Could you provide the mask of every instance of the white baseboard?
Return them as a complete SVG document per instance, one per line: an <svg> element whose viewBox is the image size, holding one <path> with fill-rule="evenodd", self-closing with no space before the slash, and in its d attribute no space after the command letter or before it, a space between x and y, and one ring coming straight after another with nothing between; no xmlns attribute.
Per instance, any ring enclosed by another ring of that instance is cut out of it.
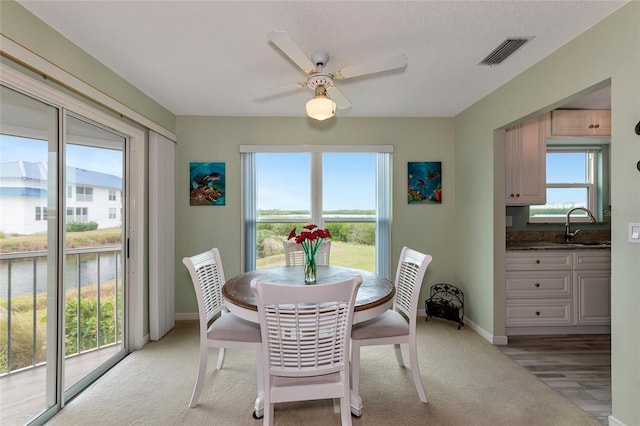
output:
<svg viewBox="0 0 640 426"><path fill-rule="evenodd" d="M494 345L508 345L508 340L507 336L495 336L490 333L481 327L477 324L467 318L464 319L464 324L467 325L474 331L490 343Z"/></svg>
<svg viewBox="0 0 640 426"><path fill-rule="evenodd" d="M482 337L489 342L494 345L507 345L508 341L507 336L494 336L472 321L465 317L463 320L464 326L467 326ZM418 309L418 317L425 317L426 313L425 309Z"/></svg>
<svg viewBox="0 0 640 426"><path fill-rule="evenodd" d="M625 424L611 415L608 418L609 422L609 426L626 426Z"/></svg>

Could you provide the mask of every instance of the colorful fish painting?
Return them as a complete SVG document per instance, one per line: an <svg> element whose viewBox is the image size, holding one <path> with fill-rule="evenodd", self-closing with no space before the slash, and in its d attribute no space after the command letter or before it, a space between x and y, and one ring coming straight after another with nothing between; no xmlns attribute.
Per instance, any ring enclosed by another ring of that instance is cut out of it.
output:
<svg viewBox="0 0 640 426"><path fill-rule="evenodd" d="M217 162L206 163L204 162L192 162L190 165L190 205L194 206L209 205L218 206L225 205L225 163Z"/></svg>
<svg viewBox="0 0 640 426"><path fill-rule="evenodd" d="M408 204L425 203L442 203L442 166L441 162L408 162Z"/></svg>

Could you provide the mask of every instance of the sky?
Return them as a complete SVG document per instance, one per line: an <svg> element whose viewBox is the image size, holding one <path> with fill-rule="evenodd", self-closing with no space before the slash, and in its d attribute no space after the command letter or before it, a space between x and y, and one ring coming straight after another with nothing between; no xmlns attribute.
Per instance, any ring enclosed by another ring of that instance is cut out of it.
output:
<svg viewBox="0 0 640 426"><path fill-rule="evenodd" d="M117 176L122 178L122 160L123 156L122 151L102 148L95 148L78 145L67 145L67 165L87 170L95 171ZM0 162L7 162L23 160L24 161L34 162L47 161L48 156L47 149L47 145L46 141L21 138L4 135L0 135Z"/></svg>
<svg viewBox="0 0 640 426"><path fill-rule="evenodd" d="M310 209L310 153L258 153L257 158L257 190L258 194L257 205L258 209L273 209L290 210ZM376 164L376 153L325 153L323 157L323 210L354 209L375 210L376 194L375 188Z"/></svg>
<svg viewBox="0 0 640 426"><path fill-rule="evenodd" d="M584 153L565 153L547 153L546 158L547 182L552 183L586 183L586 166ZM547 191L547 205L551 205L555 203L572 203L578 205L588 205L587 201L588 195L586 189L582 188L565 189L559 190L550 187Z"/></svg>

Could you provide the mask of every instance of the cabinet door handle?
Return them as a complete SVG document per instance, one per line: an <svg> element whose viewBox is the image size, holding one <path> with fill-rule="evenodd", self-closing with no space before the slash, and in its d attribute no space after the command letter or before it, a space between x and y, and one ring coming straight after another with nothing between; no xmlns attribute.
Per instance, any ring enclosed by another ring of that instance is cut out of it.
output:
<svg viewBox="0 0 640 426"><path fill-rule="evenodd" d="M538 311L536 311L535 314L536 316L540 316L540 312Z"/></svg>
<svg viewBox="0 0 640 426"><path fill-rule="evenodd" d="M595 127L593 126L595 125L591 124L587 127L591 129Z"/></svg>
<svg viewBox="0 0 640 426"><path fill-rule="evenodd" d="M540 283L536 283L533 285L537 288L540 287Z"/></svg>
<svg viewBox="0 0 640 426"><path fill-rule="evenodd" d="M596 128L596 129L600 127L599 124L597 124L593 127L595 128Z"/></svg>
<svg viewBox="0 0 640 426"><path fill-rule="evenodd" d="M535 263L538 264L540 264L540 260L538 259L536 259Z"/></svg>

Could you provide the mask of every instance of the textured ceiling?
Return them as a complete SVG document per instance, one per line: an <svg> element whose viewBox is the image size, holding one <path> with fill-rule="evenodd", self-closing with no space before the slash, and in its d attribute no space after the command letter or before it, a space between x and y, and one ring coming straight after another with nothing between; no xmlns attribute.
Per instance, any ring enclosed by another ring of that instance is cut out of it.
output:
<svg viewBox="0 0 640 426"><path fill-rule="evenodd" d="M305 74L268 41L267 34L274 30L288 31L305 53L328 52L330 57L326 70L330 72L348 66L405 53L409 61L405 70L340 81L337 85L353 104L351 108L338 111L338 117L449 117L457 114L499 87L624 5L627 1L310 1L285 2L281 1L53 1L18 1L26 8L74 43L176 115L255 116L305 116L304 105L314 94L306 88L261 100L256 99L263 91L305 81ZM490 67L477 64L506 38L515 36L535 37L501 65Z"/></svg>

